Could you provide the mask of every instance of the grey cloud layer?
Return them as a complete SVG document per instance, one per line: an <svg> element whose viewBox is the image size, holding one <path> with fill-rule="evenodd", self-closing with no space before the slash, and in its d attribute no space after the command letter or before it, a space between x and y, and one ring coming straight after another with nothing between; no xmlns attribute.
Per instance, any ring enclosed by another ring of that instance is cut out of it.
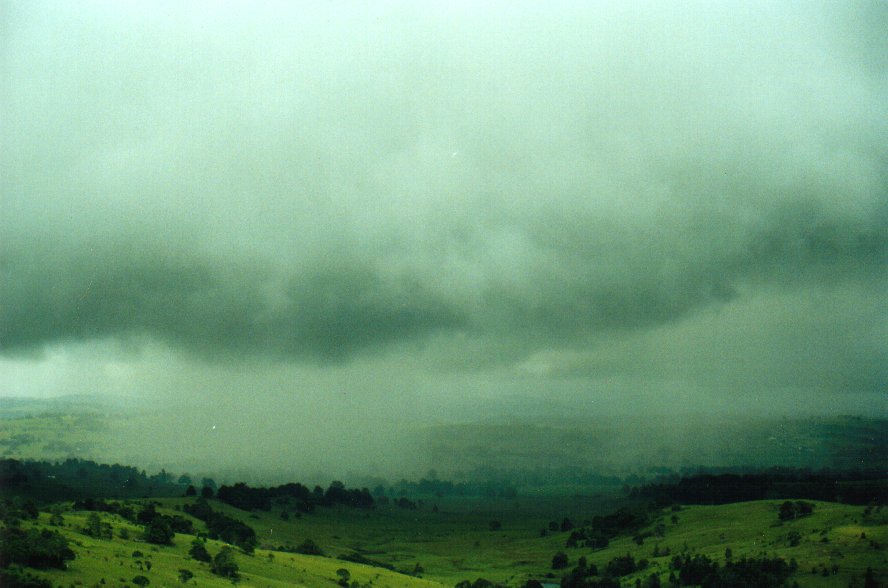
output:
<svg viewBox="0 0 888 588"><path fill-rule="evenodd" d="M549 10L366 8L366 13L292 9L288 4L207 14L185 9L174 20L157 11L92 6L74 16L59 6L16 5L7 17L4 54L0 317L1 350L10 353L66 341L147 336L194 352L337 358L435 335L487 338L521 350L591 344L607 333L660 326L773 285L798 291L835 285L869 290L884 282L888 248L888 102L885 60L859 39L879 35L868 24L885 14L864 4L801 14L768 4L736 7L586 8L565 5Z"/></svg>

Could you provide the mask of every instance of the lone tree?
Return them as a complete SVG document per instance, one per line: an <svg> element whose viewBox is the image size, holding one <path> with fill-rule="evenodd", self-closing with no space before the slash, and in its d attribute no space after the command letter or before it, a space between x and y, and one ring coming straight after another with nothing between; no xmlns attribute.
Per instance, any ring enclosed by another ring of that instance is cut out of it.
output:
<svg viewBox="0 0 888 588"><path fill-rule="evenodd" d="M164 545L171 545L175 534L169 522L163 516L158 516L149 522L145 528L144 539L150 543Z"/></svg>
<svg viewBox="0 0 888 588"><path fill-rule="evenodd" d="M234 579L238 578L239 568L235 560L233 551L228 546L224 546L214 558L212 563L211 570L214 574L224 577Z"/></svg>
<svg viewBox="0 0 888 588"><path fill-rule="evenodd" d="M205 546L204 542L199 539L194 539L191 544L189 554L194 560L205 562L211 562L212 558Z"/></svg>

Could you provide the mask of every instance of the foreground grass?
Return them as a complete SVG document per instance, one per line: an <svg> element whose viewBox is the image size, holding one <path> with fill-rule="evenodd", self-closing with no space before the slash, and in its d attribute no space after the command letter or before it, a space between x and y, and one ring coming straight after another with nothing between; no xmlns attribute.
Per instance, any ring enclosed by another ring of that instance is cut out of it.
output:
<svg viewBox="0 0 888 588"><path fill-rule="evenodd" d="M727 548L735 559L764 553L796 562L797 570L790 580L802 586L862 586L866 568L874 568L881 582L888 582L888 561L884 547L888 542L888 513L873 510L865 516L863 507L816 502L813 515L782 524L777 517L780 501L763 501L717 506L685 507L676 512L666 509L645 531L663 535L647 537L640 546L630 537L619 537L602 550L564 548L568 533L556 532L540 536L540 529L563 514L582 524L581 510L601 507L600 501L576 498L560 501L520 498L514 501L438 499L437 512L429 502L415 512L387 506L368 511L343 508L318 509L317 513L281 520L282 505L269 512L247 513L213 501L213 508L245 521L256 530L261 545L252 556L237 552L241 586L334 586L341 576L336 571L348 569L350 582L366 586L416 587L451 586L462 580L482 577L512 586L521 586L530 578L545 579L548 573L555 584L566 570L551 570L552 555L561 550L568 554L570 568L583 556L602 570L611 559L629 554L649 562L646 569L621 579L627 586L654 573L666 584L673 555L701 553L723 564ZM231 586L231 581L211 574L209 565L188 558L191 535L177 535L173 546L155 546L140 541L141 528L115 516L103 513L101 517L115 528L113 540L93 539L80 532L88 513L68 511L60 531L68 537L77 556L66 571L40 572L58 586L131 586L136 575L148 577L151 586L180 586L179 569L185 569L194 574L188 586ZM341 561L337 556L355 553L411 573L419 563L421 578L382 568ZM297 545L310 538L323 549L327 557L282 552L277 547ZM161 513L181 515L181 506L192 499L161 499ZM224 543L207 541L209 553L216 554ZM501 522L501 529L490 531L490 520ZM37 524L48 527L48 516L44 512ZM124 528L131 539L119 538ZM202 529L202 524L195 519L195 528Z"/></svg>
<svg viewBox="0 0 888 588"><path fill-rule="evenodd" d="M151 586L167 586L182 585L179 570L186 569L193 574L187 585L231 587L231 580L213 575L208 564L192 560L187 553L194 536L177 534L172 546L151 545L140 540L141 528L112 515L103 515L104 520L111 522L114 528L114 539L102 540L86 536L78 530L86 524L86 513L70 513L65 516L64 527L55 527L68 538L77 557L66 570L42 571L41 574L59 586L132 586L132 578L141 575L149 579ZM377 568L323 557L277 552L258 548L252 556L237 552L236 561L240 570L239 586L333 586L341 577L336 571L347 568L351 582L381 587L430 588L441 584ZM225 543L209 540L205 546L212 555L218 553ZM119 538L121 529L127 529L131 539ZM39 523L48 523L48 515L42 514Z"/></svg>

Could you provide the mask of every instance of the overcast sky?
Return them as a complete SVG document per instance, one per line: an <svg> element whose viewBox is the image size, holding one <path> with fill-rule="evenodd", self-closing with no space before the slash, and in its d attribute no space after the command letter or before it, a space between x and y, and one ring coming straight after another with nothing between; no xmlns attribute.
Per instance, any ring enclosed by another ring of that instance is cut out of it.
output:
<svg viewBox="0 0 888 588"><path fill-rule="evenodd" d="M675 409L885 413L888 345L888 4L877 2L266 2L52 2L0 1L2 63L0 113L0 375L3 395L31 396L94 393L218 403L239 414L261 414L264 403L329 422L361 423L411 414L457 418L475 405L494 414L501 397L595 410Z"/></svg>

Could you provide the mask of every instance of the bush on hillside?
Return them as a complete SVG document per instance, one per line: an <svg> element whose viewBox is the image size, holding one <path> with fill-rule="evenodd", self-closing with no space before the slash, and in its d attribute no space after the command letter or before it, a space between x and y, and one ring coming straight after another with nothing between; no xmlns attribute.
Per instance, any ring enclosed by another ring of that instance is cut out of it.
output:
<svg viewBox="0 0 888 588"><path fill-rule="evenodd" d="M74 552L69 548L67 539L56 531L31 529L25 530L15 527L0 529L0 567L7 567L13 564L18 564L39 569L55 568L60 569L66 569L66 562L75 558Z"/></svg>

